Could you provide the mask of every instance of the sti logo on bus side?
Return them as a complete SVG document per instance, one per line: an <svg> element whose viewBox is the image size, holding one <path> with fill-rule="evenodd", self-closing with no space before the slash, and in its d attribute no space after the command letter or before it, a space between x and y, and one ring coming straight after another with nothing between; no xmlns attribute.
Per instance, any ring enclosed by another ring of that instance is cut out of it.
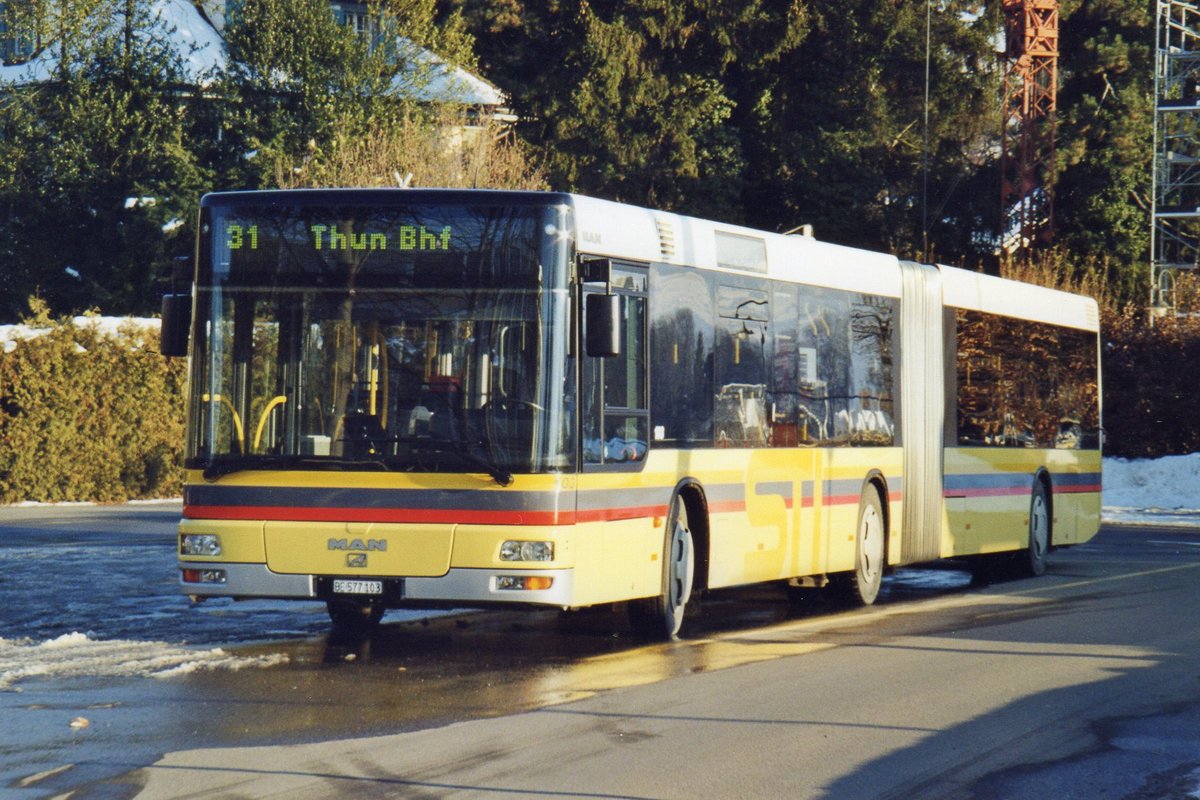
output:
<svg viewBox="0 0 1200 800"><path fill-rule="evenodd" d="M387 552L387 540L383 539L354 539L350 540L346 539L338 539L330 538L327 542L327 550L332 551L364 551L368 552L372 551Z"/></svg>

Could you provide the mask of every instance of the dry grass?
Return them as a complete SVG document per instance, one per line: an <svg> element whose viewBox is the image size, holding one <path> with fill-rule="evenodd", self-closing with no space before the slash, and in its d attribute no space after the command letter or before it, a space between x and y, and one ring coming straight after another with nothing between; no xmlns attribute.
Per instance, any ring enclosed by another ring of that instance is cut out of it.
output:
<svg viewBox="0 0 1200 800"><path fill-rule="evenodd" d="M508 125L494 121L471 120L461 111L446 110L429 119L409 116L398 122L372 128L362 135L350 133L339 135L327 150L311 152L301 163L281 162L276 165L277 184L282 188L352 187L393 187L400 185L415 187L541 189L548 187L543 171L532 163L526 148Z"/></svg>

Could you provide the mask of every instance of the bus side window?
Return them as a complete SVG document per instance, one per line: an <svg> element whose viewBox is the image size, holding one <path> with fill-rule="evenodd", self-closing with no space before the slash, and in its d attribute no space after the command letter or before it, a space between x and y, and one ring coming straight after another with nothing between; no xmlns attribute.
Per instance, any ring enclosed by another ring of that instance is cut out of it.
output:
<svg viewBox="0 0 1200 800"><path fill-rule="evenodd" d="M715 298L710 280L695 270L656 264L651 278L655 283L655 292L650 306L651 320L652 376L650 384L654 442L676 447L710 447L713 441L714 345L716 321Z"/></svg>
<svg viewBox="0 0 1200 800"><path fill-rule="evenodd" d="M962 446L1065 448L1069 450L1099 447L1099 383L1095 368L1095 334L1048 324L1003 317L972 310L955 310L957 355L956 367L958 442Z"/></svg>
<svg viewBox="0 0 1200 800"><path fill-rule="evenodd" d="M721 317L717 334L717 387L714 402L714 421L717 446L741 447L766 445L768 440L767 396L768 364L770 356L769 327L770 313L768 293L757 289L720 285L718 292L718 310Z"/></svg>

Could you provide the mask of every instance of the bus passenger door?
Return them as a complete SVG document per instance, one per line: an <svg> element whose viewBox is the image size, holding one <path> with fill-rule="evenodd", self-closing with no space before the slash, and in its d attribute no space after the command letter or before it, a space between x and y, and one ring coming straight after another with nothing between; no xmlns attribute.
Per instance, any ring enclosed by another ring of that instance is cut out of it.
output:
<svg viewBox="0 0 1200 800"><path fill-rule="evenodd" d="M585 273L579 297L579 316L582 332L589 329L588 313L611 303L615 354L590 355L585 336L581 336L579 404L581 469L578 481L576 592L581 603L595 603L655 595L661 590L663 524L670 488L644 486L643 472L650 445L647 379L647 269L633 265L609 263L602 280L590 281Z"/></svg>
<svg viewBox="0 0 1200 800"><path fill-rule="evenodd" d="M786 575L790 534L790 509L796 495L784 451L771 448L773 429L768 391L771 383L772 320L770 292L764 280L724 278L717 291L716 394L714 400L714 427L716 448L729 450L724 466L741 470L746 516L731 515L721 522L721 534L713 544L718 569L730 570L721 580L732 583L771 580Z"/></svg>
<svg viewBox="0 0 1200 800"><path fill-rule="evenodd" d="M815 574L824 571L825 556L819 531L819 494L824 484L824 461L821 450L813 445L820 441L820 419L814 411L813 389L817 381L817 350L812 340L814 333L811 329L800 330L800 311L796 286L779 285L772 288L773 347L770 359L770 390L767 411L770 427L769 440L777 459L782 459L783 471L780 485L789 491L787 551L782 577L797 577Z"/></svg>

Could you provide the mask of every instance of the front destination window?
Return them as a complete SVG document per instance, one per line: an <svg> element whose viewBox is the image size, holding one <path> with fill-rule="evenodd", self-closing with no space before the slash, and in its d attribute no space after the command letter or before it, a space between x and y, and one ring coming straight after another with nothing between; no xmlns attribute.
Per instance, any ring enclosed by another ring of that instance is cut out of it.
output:
<svg viewBox="0 0 1200 800"><path fill-rule="evenodd" d="M485 473L506 484L514 473L570 469L574 446L568 400L573 394L567 355L569 226L566 206L449 204L332 206L317 192L283 206L266 204L259 194L252 205L234 195L210 198L203 211L191 399L196 412L189 435L188 467L205 470L210 479L232 471L293 466L305 468Z"/></svg>

